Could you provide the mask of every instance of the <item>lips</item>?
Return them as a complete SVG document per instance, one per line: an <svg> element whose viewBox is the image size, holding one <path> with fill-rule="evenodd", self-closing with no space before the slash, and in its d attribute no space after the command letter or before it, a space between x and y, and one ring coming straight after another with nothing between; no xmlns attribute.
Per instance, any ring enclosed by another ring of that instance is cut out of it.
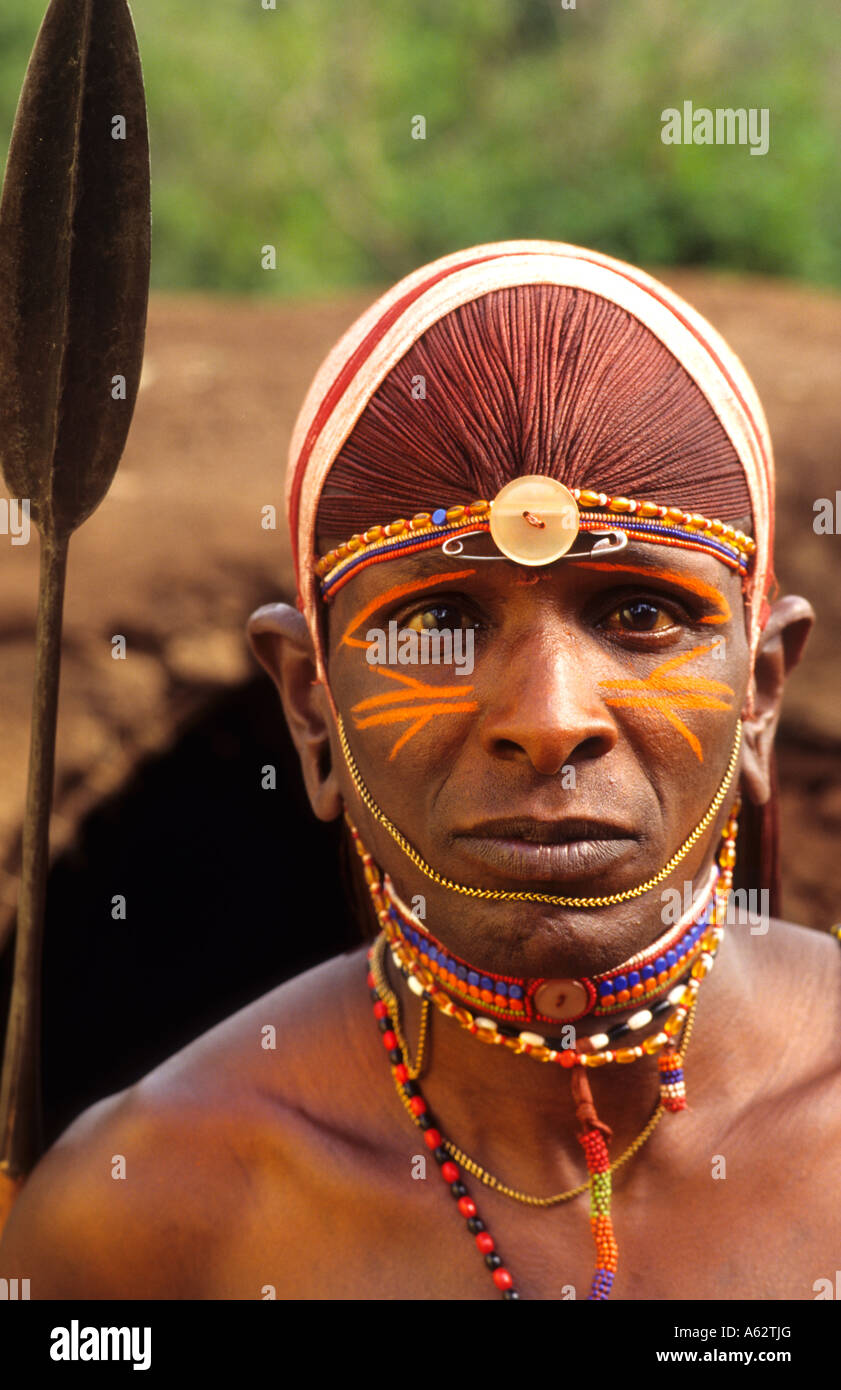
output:
<svg viewBox="0 0 841 1390"><path fill-rule="evenodd" d="M497 871L506 878L527 882L559 882L580 880L616 867L637 848L637 837L630 829L611 823L582 818L572 819L545 820L526 817L508 817L484 822L465 830L454 832L461 850L471 858Z"/></svg>

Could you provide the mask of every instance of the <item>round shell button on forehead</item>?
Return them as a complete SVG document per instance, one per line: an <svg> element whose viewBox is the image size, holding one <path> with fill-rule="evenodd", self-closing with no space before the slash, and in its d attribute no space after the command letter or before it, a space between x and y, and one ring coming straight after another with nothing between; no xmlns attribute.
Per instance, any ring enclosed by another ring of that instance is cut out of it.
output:
<svg viewBox="0 0 841 1390"><path fill-rule="evenodd" d="M548 564L568 553L580 529L578 504L569 489L555 479L542 475L527 475L514 480L503 487L492 502L490 513L490 533L499 550L516 563L535 566Z"/></svg>

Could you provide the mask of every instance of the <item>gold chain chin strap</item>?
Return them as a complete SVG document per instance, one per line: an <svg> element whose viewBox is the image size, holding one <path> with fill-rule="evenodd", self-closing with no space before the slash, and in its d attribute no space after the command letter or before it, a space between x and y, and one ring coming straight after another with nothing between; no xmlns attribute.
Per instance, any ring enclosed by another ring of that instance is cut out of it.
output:
<svg viewBox="0 0 841 1390"><path fill-rule="evenodd" d="M469 897L502 901L524 901L545 903L557 906L580 908L604 907L620 903L643 895L665 879L686 856L716 817L733 779L738 763L742 737L741 719L737 723L735 741L726 772L708 811L679 849L656 875L637 887L604 897L571 898L528 892L501 891L475 888L453 882L432 869L380 808L369 791L353 758L347 739L342 717L338 714L337 725L340 743L350 777L361 800L377 822L383 827L415 866L428 878L440 886Z"/></svg>
<svg viewBox="0 0 841 1390"><path fill-rule="evenodd" d="M454 1161L492 1190L528 1206L546 1208L562 1204L588 1191L590 1187L590 1179L569 1191L546 1197L534 1196L510 1187L490 1173L450 1141L443 1139L443 1146ZM386 939L382 934L376 942L372 959L372 969L378 989L388 1006L393 1029L412 1080L420 1074L426 1033L426 1014L422 1016L417 1058L414 1068L408 1066L408 1050L402 1033L399 1001L387 985L385 969ZM652 1135L666 1110L661 1100L644 1129L608 1170L611 1175L634 1156ZM697 1006L697 996L688 1013L684 1026L679 1054L682 1063L685 1057L693 1028ZM417 1120L402 1087L397 1085L397 1093L412 1122L417 1126Z"/></svg>

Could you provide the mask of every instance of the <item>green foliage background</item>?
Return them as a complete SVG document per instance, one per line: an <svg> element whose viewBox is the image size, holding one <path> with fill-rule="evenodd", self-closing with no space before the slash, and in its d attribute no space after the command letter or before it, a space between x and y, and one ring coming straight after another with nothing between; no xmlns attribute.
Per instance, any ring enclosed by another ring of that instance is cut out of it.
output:
<svg viewBox="0 0 841 1390"><path fill-rule="evenodd" d="M260 0L136 0L133 9L144 63L150 112L154 198L154 282L157 287L311 295L346 286L391 281L429 258L475 243L509 237L540 237L586 244L641 264L703 264L841 285L841 12L835 0L796 5L790 0L578 0L574 10L557 0L281 0L269 11ZM771 150L758 158L745 146L665 146L660 139L662 110L688 100L705 107L768 107ZM3 158L25 65L46 2L3 0L0 12L0 154ZM260 247L277 245L277 271L261 269ZM412 117L426 117L426 140L412 139Z"/></svg>

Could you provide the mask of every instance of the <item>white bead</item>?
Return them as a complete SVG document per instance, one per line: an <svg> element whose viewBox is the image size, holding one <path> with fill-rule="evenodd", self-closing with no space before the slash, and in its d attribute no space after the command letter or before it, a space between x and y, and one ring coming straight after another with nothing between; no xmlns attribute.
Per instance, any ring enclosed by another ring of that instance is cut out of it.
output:
<svg viewBox="0 0 841 1390"><path fill-rule="evenodd" d="M669 992L667 997L669 1002L674 1005L680 1002L684 991L685 986L682 984L675 987Z"/></svg>
<svg viewBox="0 0 841 1390"><path fill-rule="evenodd" d="M631 1030L636 1030L646 1025L652 1021L653 1016L650 1010L644 1009L634 1014L627 1020L628 1026Z"/></svg>
<svg viewBox="0 0 841 1390"><path fill-rule="evenodd" d="M605 1033L592 1035L589 1039L589 1042L594 1050L601 1050L606 1047L609 1041L609 1036Z"/></svg>
<svg viewBox="0 0 841 1390"><path fill-rule="evenodd" d="M420 982L412 975L408 975L408 985L410 989L416 996L420 997L424 994L424 989Z"/></svg>
<svg viewBox="0 0 841 1390"><path fill-rule="evenodd" d="M496 1030L496 1025L492 1020L478 1016L475 1020L476 1026L488 1030Z"/></svg>
<svg viewBox="0 0 841 1390"><path fill-rule="evenodd" d="M534 1033L528 1032L521 1032L519 1035L519 1041L535 1046L545 1046L545 1038Z"/></svg>

